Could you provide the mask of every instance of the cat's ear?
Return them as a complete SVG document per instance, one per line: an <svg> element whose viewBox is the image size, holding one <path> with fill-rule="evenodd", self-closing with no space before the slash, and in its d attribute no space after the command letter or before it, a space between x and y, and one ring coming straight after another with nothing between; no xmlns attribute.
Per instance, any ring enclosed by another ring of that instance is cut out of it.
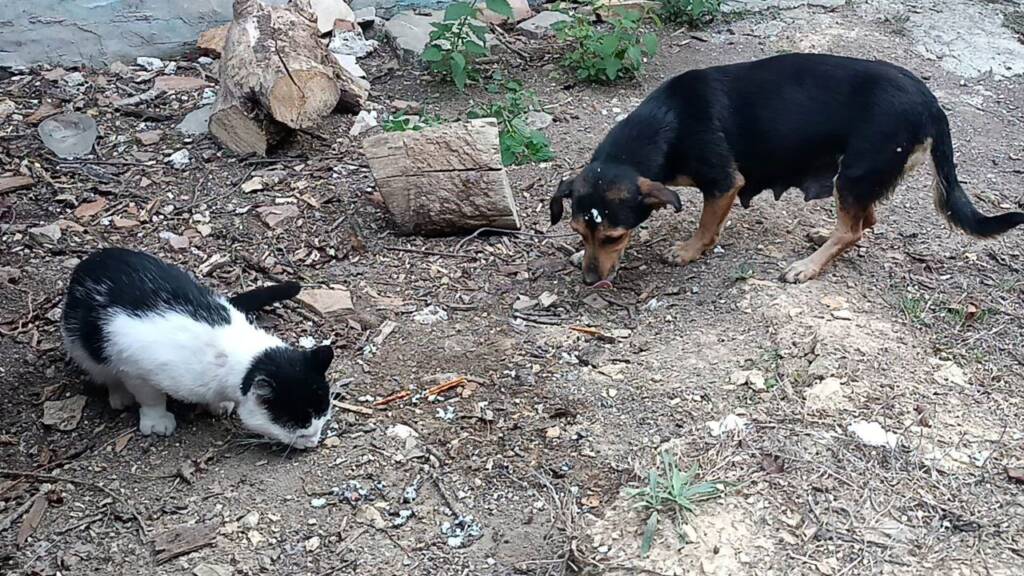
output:
<svg viewBox="0 0 1024 576"><path fill-rule="evenodd" d="M319 346L309 351L311 361L315 369L319 372L325 374L333 361L334 356L334 352L332 347L328 345L322 345L324 346Z"/></svg>
<svg viewBox="0 0 1024 576"><path fill-rule="evenodd" d="M252 386L252 390L256 397L261 398L265 398L273 395L276 387L275 383L270 378L260 375L255 377Z"/></svg>

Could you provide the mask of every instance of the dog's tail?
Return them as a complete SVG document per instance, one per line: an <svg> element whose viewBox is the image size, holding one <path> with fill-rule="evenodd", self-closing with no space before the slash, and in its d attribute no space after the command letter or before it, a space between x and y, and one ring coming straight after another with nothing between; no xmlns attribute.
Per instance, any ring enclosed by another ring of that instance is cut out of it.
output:
<svg viewBox="0 0 1024 576"><path fill-rule="evenodd" d="M987 216L977 210L963 189L957 178L948 120L943 110L937 109L935 116L935 129L931 151L932 160L935 172L934 201L937 210L950 223L971 235L982 238L996 236L1024 223L1024 212L1009 212L995 216Z"/></svg>
<svg viewBox="0 0 1024 576"><path fill-rule="evenodd" d="M236 295L229 300L230 304L245 314L254 313L275 303L291 299L298 295L301 290L301 285L296 282L290 281L256 288Z"/></svg>

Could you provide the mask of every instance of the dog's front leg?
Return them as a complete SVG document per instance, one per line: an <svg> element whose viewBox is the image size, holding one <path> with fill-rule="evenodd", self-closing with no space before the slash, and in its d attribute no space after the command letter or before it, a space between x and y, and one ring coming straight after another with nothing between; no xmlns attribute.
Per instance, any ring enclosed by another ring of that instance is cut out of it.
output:
<svg viewBox="0 0 1024 576"><path fill-rule="evenodd" d="M741 175L736 173L733 188L724 194L704 194L704 199L702 211L697 229L689 239L674 244L666 255L669 260L678 265L685 265L698 259L702 254L716 245L727 217L738 193L745 183Z"/></svg>

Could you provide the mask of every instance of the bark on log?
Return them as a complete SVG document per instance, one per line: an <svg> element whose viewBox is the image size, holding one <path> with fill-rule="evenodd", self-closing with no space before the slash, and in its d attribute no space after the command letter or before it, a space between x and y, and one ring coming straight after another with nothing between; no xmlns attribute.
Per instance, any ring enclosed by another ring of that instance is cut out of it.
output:
<svg viewBox="0 0 1024 576"><path fill-rule="evenodd" d="M342 68L320 40L316 17L310 9L309 0L291 0L285 7L267 6L257 0L234 0L234 18L228 29L220 68L220 90L210 122L211 132L227 147L238 153L265 153L268 146L272 145L281 126L296 129L309 128L336 108L355 111L360 109L368 93L368 84Z"/></svg>
<svg viewBox="0 0 1024 576"><path fill-rule="evenodd" d="M501 159L497 125L493 119L480 119L428 128L421 131L393 132L374 136L364 141L363 149L377 183L377 187L401 234L416 234L428 236L445 236L471 231L484 227L518 230L521 226L516 206Z"/></svg>

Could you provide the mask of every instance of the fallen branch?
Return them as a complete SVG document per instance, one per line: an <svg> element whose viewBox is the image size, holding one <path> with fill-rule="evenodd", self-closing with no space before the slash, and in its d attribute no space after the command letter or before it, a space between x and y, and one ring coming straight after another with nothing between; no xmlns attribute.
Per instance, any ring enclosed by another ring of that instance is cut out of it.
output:
<svg viewBox="0 0 1024 576"><path fill-rule="evenodd" d="M413 394L407 390L403 390L390 395L373 403L373 407L382 407L407 398Z"/></svg>
<svg viewBox="0 0 1024 576"><path fill-rule="evenodd" d="M466 378L461 376L430 388L426 392L426 396L436 396L457 386L463 385L467 382Z"/></svg>

